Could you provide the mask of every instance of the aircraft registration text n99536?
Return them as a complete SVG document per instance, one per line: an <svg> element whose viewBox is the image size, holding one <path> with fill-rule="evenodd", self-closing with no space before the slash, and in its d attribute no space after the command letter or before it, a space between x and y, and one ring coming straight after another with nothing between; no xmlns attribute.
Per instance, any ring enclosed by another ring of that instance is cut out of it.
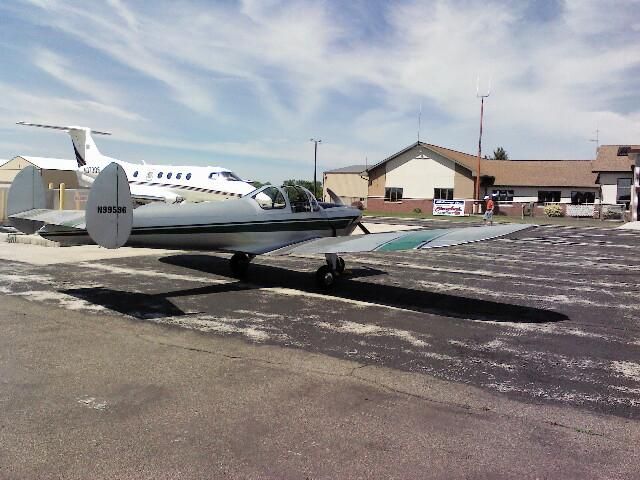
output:
<svg viewBox="0 0 640 480"><path fill-rule="evenodd" d="M97 213L107 214L111 214L115 213L118 214L122 213L126 213L128 207L124 206L118 206L114 205L112 206L97 206Z"/></svg>

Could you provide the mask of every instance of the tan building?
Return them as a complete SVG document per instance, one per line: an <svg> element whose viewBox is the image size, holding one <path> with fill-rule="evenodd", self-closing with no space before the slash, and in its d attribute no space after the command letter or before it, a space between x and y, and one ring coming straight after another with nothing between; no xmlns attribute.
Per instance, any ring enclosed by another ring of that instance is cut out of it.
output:
<svg viewBox="0 0 640 480"><path fill-rule="evenodd" d="M465 209L467 213L472 212L477 165L477 156L430 144L416 143L385 159L369 169L369 183L368 210L379 212L409 212L419 209L424 213L432 213L433 199L452 200L466 200ZM599 187L596 183L596 175L593 171L593 162L585 160L510 160L506 161L482 159L480 169L481 196L494 193L503 213L521 213L523 205L533 203L542 207L546 203L578 204L593 203L599 200Z"/></svg>
<svg viewBox="0 0 640 480"><path fill-rule="evenodd" d="M72 189L78 188L78 182L76 173L77 163L73 160L24 156L17 156L12 159L4 162L0 164L0 222L6 222L6 204L8 191L11 184L16 175L26 166L33 165L40 171L45 185L53 184L54 188L59 188L60 184L64 183L67 188Z"/></svg>
<svg viewBox="0 0 640 480"><path fill-rule="evenodd" d="M355 202L361 202L366 206L368 191L368 180L366 170L366 165L354 165L324 172L323 191L323 201L330 202L331 200L327 191L328 188L338 195L346 205L350 205Z"/></svg>
<svg viewBox="0 0 640 480"><path fill-rule="evenodd" d="M78 188L78 182L76 173L77 165L75 160L40 157L22 156L17 156L12 159L0 165L0 187L8 187L20 170L29 165L35 166L41 173L45 186L52 182L57 188L62 182L69 188Z"/></svg>

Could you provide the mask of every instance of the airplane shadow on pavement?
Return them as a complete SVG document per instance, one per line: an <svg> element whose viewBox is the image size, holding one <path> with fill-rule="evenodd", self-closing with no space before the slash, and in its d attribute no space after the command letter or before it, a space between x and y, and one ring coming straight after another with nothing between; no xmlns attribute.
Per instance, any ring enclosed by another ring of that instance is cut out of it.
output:
<svg viewBox="0 0 640 480"><path fill-rule="evenodd" d="M568 320L566 315L551 310L451 295L385 284L360 282L356 279L385 274L382 270L367 268L348 268L348 274L339 280L332 290L319 290L312 274L275 266L261 264L257 261L252 263L246 279L238 279L232 276L227 258L203 254L179 254L160 258L159 262L237 280L232 282L151 294L117 290L101 287L63 290L64 293L136 318L148 319L187 315L168 299L172 298L219 294L231 291L250 291L257 288L283 288L388 306L446 317L486 321L529 323L547 323Z"/></svg>

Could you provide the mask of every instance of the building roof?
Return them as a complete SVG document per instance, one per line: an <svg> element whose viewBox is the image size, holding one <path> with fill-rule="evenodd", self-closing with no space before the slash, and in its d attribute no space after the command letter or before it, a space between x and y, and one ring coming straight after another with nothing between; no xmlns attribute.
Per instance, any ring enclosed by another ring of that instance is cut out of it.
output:
<svg viewBox="0 0 640 480"><path fill-rule="evenodd" d="M597 174L593 172L593 162L588 160L488 160L484 159L481 164L481 176L487 175L495 177L494 185L510 186L561 187L597 187L596 180Z"/></svg>
<svg viewBox="0 0 640 480"><path fill-rule="evenodd" d="M640 145L603 145L598 148L597 158L593 163L593 168L594 172L626 172L630 171L633 164L631 158L627 155L628 147L635 149L640 148Z"/></svg>
<svg viewBox="0 0 640 480"><path fill-rule="evenodd" d="M480 176L486 175L495 177L494 185L515 186L581 187L595 187L597 175L594 171L593 162L589 160L491 160L482 158L481 161ZM422 142L415 143L381 161L368 169L368 171L378 167L420 145L470 170L472 175L476 176L477 164L477 156L454 150Z"/></svg>
<svg viewBox="0 0 640 480"><path fill-rule="evenodd" d="M15 158L21 158L27 161L32 164L38 168L48 170L53 170L74 171L78 168L76 160L42 157L24 156L13 157Z"/></svg>
<svg viewBox="0 0 640 480"><path fill-rule="evenodd" d="M472 155L423 142L416 142L372 166L367 169L368 172L382 165L395 158L416 147L421 146L431 150L469 169L474 173L477 166L477 156Z"/></svg>
<svg viewBox="0 0 640 480"><path fill-rule="evenodd" d="M368 166L364 165L352 165L350 166L344 167L332 170L326 171L324 173L336 173L357 174L362 173L366 171Z"/></svg>

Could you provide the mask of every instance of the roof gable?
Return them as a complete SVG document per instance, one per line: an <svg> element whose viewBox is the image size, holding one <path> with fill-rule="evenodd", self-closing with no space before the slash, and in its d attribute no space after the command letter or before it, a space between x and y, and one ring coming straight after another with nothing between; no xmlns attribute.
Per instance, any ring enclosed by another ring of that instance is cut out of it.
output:
<svg viewBox="0 0 640 480"><path fill-rule="evenodd" d="M640 148L640 145L603 145L598 148L597 158L593 163L593 172L626 172L630 171L633 164L632 160L625 152L626 149L620 147L629 147L632 149Z"/></svg>
<svg viewBox="0 0 640 480"><path fill-rule="evenodd" d="M473 161L477 161L477 157L461 152L434 145L429 144L422 142L415 142L415 143L388 157L367 169L367 173L408 152L413 149L420 151L420 149L424 149L448 159L461 166L470 170L475 173L474 165Z"/></svg>

